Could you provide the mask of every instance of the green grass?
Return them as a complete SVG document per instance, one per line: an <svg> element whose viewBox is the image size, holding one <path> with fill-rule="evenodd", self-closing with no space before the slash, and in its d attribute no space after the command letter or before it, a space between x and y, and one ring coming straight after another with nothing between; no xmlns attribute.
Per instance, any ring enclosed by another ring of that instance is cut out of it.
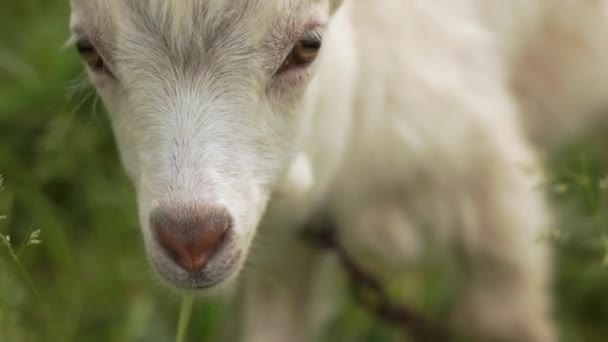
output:
<svg viewBox="0 0 608 342"><path fill-rule="evenodd" d="M187 339L188 329L194 304L194 297L185 295L183 298L179 317L179 321L176 339L174 340L177 342L185 342Z"/></svg>
<svg viewBox="0 0 608 342"><path fill-rule="evenodd" d="M21 249L16 263L9 249L0 244L0 341L173 341L177 332L181 298L159 285L146 260L138 228L133 191L120 166L107 119L89 90L74 91L73 84L84 77L76 53L60 48L68 37L68 0L19 0L0 3L0 174L4 175L4 190L0 195L0 216L7 215L0 223L0 233L11 236L11 246L19 246L31 238L30 233L39 229L41 244ZM606 214L607 192L601 183L608 172L608 154L600 148L604 143L585 141L566 148L551 159L550 168L558 222L551 239L556 248L556 287L557 313L564 342L608 341L608 268L603 261L606 257L608 227ZM432 261L406 275L407 301L433 315L442 315L453 297L452 276ZM376 320L348 301L323 334L326 341L391 341L400 339L394 328ZM187 334L191 341L214 341L219 334L229 309L218 300L196 302Z"/></svg>

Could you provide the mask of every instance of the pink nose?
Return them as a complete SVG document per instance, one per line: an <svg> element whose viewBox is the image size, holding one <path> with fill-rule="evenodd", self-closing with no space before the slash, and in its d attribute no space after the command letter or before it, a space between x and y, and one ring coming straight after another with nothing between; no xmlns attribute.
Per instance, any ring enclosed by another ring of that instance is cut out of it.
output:
<svg viewBox="0 0 608 342"><path fill-rule="evenodd" d="M167 253L180 267L189 272L193 272L203 269L208 262L220 248L224 241L226 236L232 225L232 218L226 210L202 208L195 209L177 208L170 209L161 207L153 211L150 217L150 225L159 243Z"/></svg>

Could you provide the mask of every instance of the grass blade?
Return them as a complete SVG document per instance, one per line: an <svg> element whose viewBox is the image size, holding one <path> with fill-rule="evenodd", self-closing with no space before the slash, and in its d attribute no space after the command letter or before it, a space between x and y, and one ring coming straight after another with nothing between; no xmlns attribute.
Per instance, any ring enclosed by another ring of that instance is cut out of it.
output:
<svg viewBox="0 0 608 342"><path fill-rule="evenodd" d="M188 329L189 323L193 308L194 300L193 296L188 295L184 295L181 306L177 334L176 338L176 342L185 342Z"/></svg>

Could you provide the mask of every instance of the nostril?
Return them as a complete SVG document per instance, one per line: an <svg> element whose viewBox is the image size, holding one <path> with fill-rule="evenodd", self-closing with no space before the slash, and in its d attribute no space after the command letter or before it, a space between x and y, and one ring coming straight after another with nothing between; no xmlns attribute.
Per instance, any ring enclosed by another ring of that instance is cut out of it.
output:
<svg viewBox="0 0 608 342"><path fill-rule="evenodd" d="M182 209L174 210L159 208L150 215L150 225L159 243L168 255L181 267L190 273L203 269L216 252L220 249L232 224L232 218L225 209L198 209L186 210Z"/></svg>

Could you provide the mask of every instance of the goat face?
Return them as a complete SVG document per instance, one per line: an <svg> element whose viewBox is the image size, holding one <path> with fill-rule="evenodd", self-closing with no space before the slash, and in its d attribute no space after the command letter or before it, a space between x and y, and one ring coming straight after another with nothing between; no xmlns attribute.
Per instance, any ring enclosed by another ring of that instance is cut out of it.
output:
<svg viewBox="0 0 608 342"><path fill-rule="evenodd" d="M288 167L296 151L302 125L306 118L297 108L314 73L315 61L327 22L336 4L325 0L72 0L71 28L75 45L86 63L90 79L97 89L109 113L124 165L136 188L141 226L148 256L156 271L174 287L186 289L207 289L224 284L235 278L244 262L259 222L272 192Z"/></svg>

